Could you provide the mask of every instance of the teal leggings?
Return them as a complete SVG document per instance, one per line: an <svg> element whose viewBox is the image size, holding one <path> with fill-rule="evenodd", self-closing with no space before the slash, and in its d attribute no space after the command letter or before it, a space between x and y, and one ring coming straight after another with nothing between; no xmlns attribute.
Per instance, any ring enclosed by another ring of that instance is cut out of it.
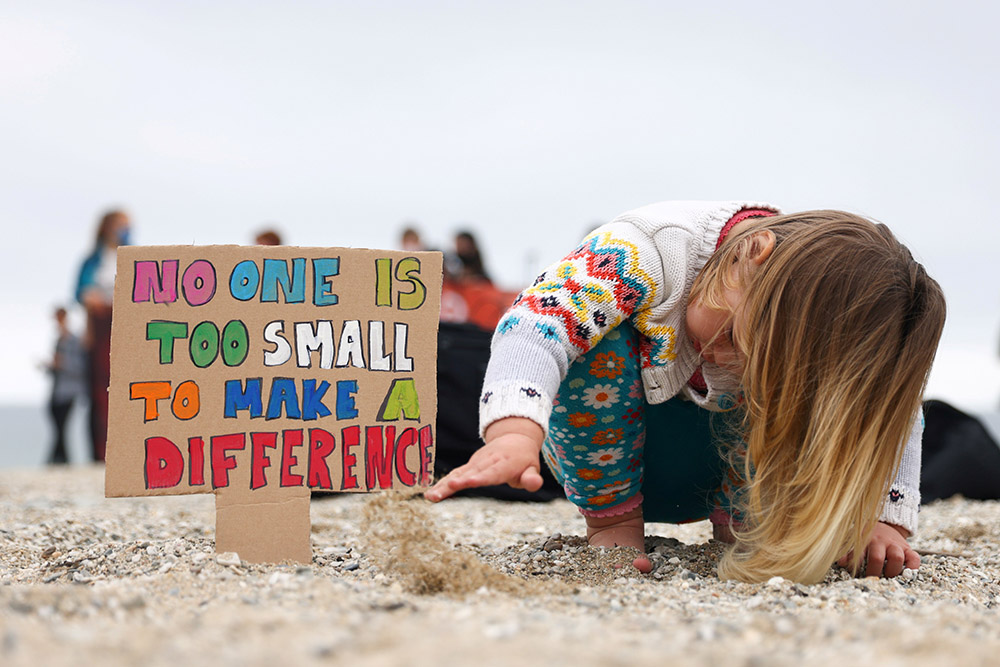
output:
<svg viewBox="0 0 1000 667"><path fill-rule="evenodd" d="M555 400L543 453L545 460L563 486L569 499L585 514L598 516L620 514L642 505L645 521L680 523L710 518L715 523L740 522L733 508L738 490L736 478L721 453L742 443L729 424L734 417L729 413L712 413L678 397L661 404L647 404L643 393L639 347L640 335L626 323L608 334L595 348L572 364Z"/></svg>

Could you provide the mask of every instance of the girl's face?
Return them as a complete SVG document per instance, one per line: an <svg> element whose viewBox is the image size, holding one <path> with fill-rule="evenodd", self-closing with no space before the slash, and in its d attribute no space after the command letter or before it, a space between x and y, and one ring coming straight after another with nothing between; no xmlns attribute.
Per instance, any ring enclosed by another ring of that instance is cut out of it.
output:
<svg viewBox="0 0 1000 667"><path fill-rule="evenodd" d="M734 327L738 330L740 325L739 308L743 295L743 289L726 287L723 294L727 307L721 310L709 308L699 299L689 305L686 312L686 325L687 333L703 360L737 372L741 371L745 360L745 354L737 348L733 333Z"/></svg>
<svg viewBox="0 0 1000 667"><path fill-rule="evenodd" d="M686 325L687 333L703 360L738 373L742 371L746 361L745 351L738 348L735 342L738 336L733 334L742 330L741 304L745 293L740 284L740 278L747 279L764 263L774 250L776 242L775 234L769 230L763 230L753 234L746 256L740 261L747 263L743 271L735 263L730 269L730 281L735 287L725 287L722 295L725 306L720 309L709 308L699 298L689 304L686 313ZM729 233L733 234L750 221L744 221L734 226Z"/></svg>

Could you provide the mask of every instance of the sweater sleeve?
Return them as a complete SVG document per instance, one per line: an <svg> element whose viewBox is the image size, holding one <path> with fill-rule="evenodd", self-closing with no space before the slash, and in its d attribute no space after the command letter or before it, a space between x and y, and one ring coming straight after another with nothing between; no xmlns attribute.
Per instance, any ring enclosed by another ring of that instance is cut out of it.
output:
<svg viewBox="0 0 1000 667"><path fill-rule="evenodd" d="M898 468L881 512L880 521L904 527L912 534L916 533L920 500L919 484L920 480L922 436L924 425L922 412L918 410Z"/></svg>
<svg viewBox="0 0 1000 667"><path fill-rule="evenodd" d="M548 268L519 296L500 322L492 340L491 355L480 400L480 435L495 420L513 416L531 418L546 431L555 396L570 364L593 347L610 331L635 313L655 306L684 288L683 284L664 284L663 257L651 238L627 222L611 222L592 232L576 250Z"/></svg>

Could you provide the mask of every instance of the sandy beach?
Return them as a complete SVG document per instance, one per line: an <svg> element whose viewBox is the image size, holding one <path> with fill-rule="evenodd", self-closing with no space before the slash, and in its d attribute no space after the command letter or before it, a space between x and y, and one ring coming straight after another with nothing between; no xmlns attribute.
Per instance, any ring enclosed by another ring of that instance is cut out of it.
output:
<svg viewBox="0 0 1000 667"><path fill-rule="evenodd" d="M311 504L313 564L250 565L214 552L214 499L210 496L104 499L102 468L0 471L0 664L198 665L205 664L495 665L529 663L617 665L841 665L983 665L1000 663L1000 554L1000 504L951 499L924 507L915 546L923 553L923 567L896 579L854 578L835 568L821 585L805 586L779 580L753 585L719 581L713 568L722 546L711 542L708 523L679 526L649 524L646 535L655 570L649 576L636 573L625 550L590 550L579 537L584 524L568 502L532 505L463 498L433 506L419 499L350 495L315 498Z"/></svg>

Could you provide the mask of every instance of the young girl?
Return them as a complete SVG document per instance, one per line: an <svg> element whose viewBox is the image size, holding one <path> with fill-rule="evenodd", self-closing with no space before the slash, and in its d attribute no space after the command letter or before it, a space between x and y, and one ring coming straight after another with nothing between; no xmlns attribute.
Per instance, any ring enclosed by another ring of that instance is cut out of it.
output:
<svg viewBox="0 0 1000 667"><path fill-rule="evenodd" d="M839 211L816 211L782 216L770 205L745 202L664 202L628 212L590 234L574 252L545 271L516 301L497 327L481 400L480 424L485 445L468 461L425 493L434 502L465 488L503 483L529 489L540 487L540 452L585 516L591 545L643 547L644 520L678 522L711 518L718 538L736 542L720 563L720 576L758 582L776 575L803 582L819 582L836 559L855 568L867 558L867 573L894 576L920 560L904 539L917 528L922 393L945 318L942 291L885 226ZM650 561L640 556L635 567L648 572Z"/></svg>

